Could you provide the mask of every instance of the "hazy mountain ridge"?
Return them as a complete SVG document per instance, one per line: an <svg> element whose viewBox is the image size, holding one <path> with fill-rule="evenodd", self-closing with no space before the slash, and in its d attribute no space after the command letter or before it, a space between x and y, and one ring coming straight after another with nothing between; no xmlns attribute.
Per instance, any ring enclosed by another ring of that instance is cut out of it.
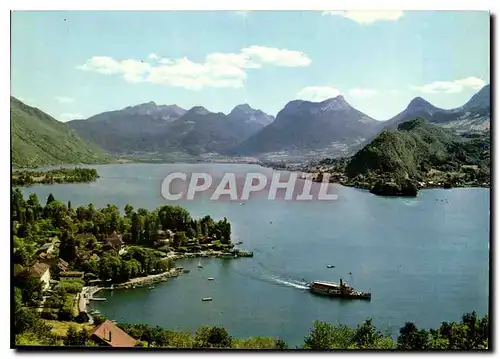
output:
<svg viewBox="0 0 500 359"><path fill-rule="evenodd" d="M215 152L223 152L237 145L273 121L274 117L270 116L259 110L255 110L247 105L236 106L228 115L212 112L201 106L196 106L188 110L183 109L176 105L157 105L153 101L139 105L127 107L121 110L111 111L93 116L86 120L69 121L70 125L83 137L98 144L111 153L120 154L155 153L159 154L175 152L183 152L195 156L206 153Z"/></svg>

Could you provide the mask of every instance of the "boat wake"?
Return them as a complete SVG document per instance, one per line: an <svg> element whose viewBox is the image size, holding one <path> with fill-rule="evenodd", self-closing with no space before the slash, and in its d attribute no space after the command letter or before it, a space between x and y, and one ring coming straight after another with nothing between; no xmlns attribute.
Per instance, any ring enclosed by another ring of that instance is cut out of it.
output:
<svg viewBox="0 0 500 359"><path fill-rule="evenodd" d="M241 276L250 279L259 281L264 282L269 284L282 286L291 287L302 290L306 290L309 289L307 285L308 283L303 280L301 281L296 280L289 278L284 279L285 276L280 275L275 273L269 273L267 274L263 273L257 274L259 273L252 273L244 271L234 270Z"/></svg>
<svg viewBox="0 0 500 359"><path fill-rule="evenodd" d="M284 280L280 278L275 277L271 277L272 280L276 282L284 285L287 286L305 290L309 289L307 285L307 283L293 280Z"/></svg>

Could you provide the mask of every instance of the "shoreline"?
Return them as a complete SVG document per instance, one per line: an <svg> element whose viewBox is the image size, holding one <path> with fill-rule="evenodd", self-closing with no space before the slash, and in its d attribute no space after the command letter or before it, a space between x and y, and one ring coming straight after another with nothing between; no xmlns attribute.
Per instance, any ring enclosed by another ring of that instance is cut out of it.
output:
<svg viewBox="0 0 500 359"><path fill-rule="evenodd" d="M80 304L80 311L84 311L89 315L89 306L92 299L95 294L103 290L126 289L134 289L138 287L142 287L156 283L167 282L169 278L178 277L184 273L184 269L181 267L177 267L165 272L156 274L152 274L145 276L132 278L125 282L119 283L113 283L108 287L102 284L95 286L87 286L78 294L80 299L85 301L85 304ZM212 251L203 251L192 253L186 253L170 252L165 258L176 260L183 259L206 258L236 259L238 258L253 257L253 252L241 251L238 255L234 256L231 252L219 251Z"/></svg>

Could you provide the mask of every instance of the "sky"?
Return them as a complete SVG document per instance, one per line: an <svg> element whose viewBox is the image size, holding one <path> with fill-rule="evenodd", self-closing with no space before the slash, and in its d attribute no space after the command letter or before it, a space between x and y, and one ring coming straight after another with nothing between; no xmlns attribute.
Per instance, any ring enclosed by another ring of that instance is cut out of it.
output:
<svg viewBox="0 0 500 359"><path fill-rule="evenodd" d="M236 11L144 11L140 12L70 11L14 11L11 17L11 94L27 104L37 107L61 121L86 118L99 113L151 101L167 105L176 104L186 109L200 105L211 111L227 113L238 104L247 103L254 108L275 116L289 101L297 99L319 101L341 94L355 108L378 120L387 120L403 110L413 98L420 96L440 108L454 108L462 105L483 86L490 82L490 20L488 12L472 11Z"/></svg>

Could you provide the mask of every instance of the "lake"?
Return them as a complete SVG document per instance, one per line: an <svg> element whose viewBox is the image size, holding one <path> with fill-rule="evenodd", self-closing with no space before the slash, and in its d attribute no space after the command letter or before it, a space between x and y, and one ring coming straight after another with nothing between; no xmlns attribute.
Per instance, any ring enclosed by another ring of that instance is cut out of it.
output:
<svg viewBox="0 0 500 359"><path fill-rule="evenodd" d="M195 218L209 214L215 218L227 217L232 224L233 242L242 241L242 249L254 251L254 257L234 260L202 259L203 269L197 269L198 259L177 261L191 272L157 285L155 289L140 288L106 293L107 302L95 302L91 305L108 317L119 321L157 325L170 329L194 331L202 325L222 325L235 337L264 336L280 337L292 345L300 345L315 320L355 325L371 316L378 328L396 335L405 321L414 321L418 327L438 327L442 321L459 321L462 313L475 310L479 315L487 314L489 289L489 230L490 190L477 188L423 190L417 198L388 198L376 196L364 191L333 184L332 188L339 198L335 201L300 202L279 200L271 201L263 196L252 197L244 206L237 201L211 201L205 196L177 203L188 209ZM51 192L57 200L72 202L72 206L92 204L101 208L109 203L118 205L122 211L126 204L151 210L169 203L161 195L161 183L168 173L176 171L209 171L213 173L271 171L255 165L171 164L125 164L90 166L97 169L101 177L96 183L40 185L23 189L25 193L36 193L42 203ZM341 276L358 290L371 291L372 301L344 301L312 295L306 289L304 283L317 280L338 281ZM202 302L201 297L213 297L213 302Z"/></svg>

